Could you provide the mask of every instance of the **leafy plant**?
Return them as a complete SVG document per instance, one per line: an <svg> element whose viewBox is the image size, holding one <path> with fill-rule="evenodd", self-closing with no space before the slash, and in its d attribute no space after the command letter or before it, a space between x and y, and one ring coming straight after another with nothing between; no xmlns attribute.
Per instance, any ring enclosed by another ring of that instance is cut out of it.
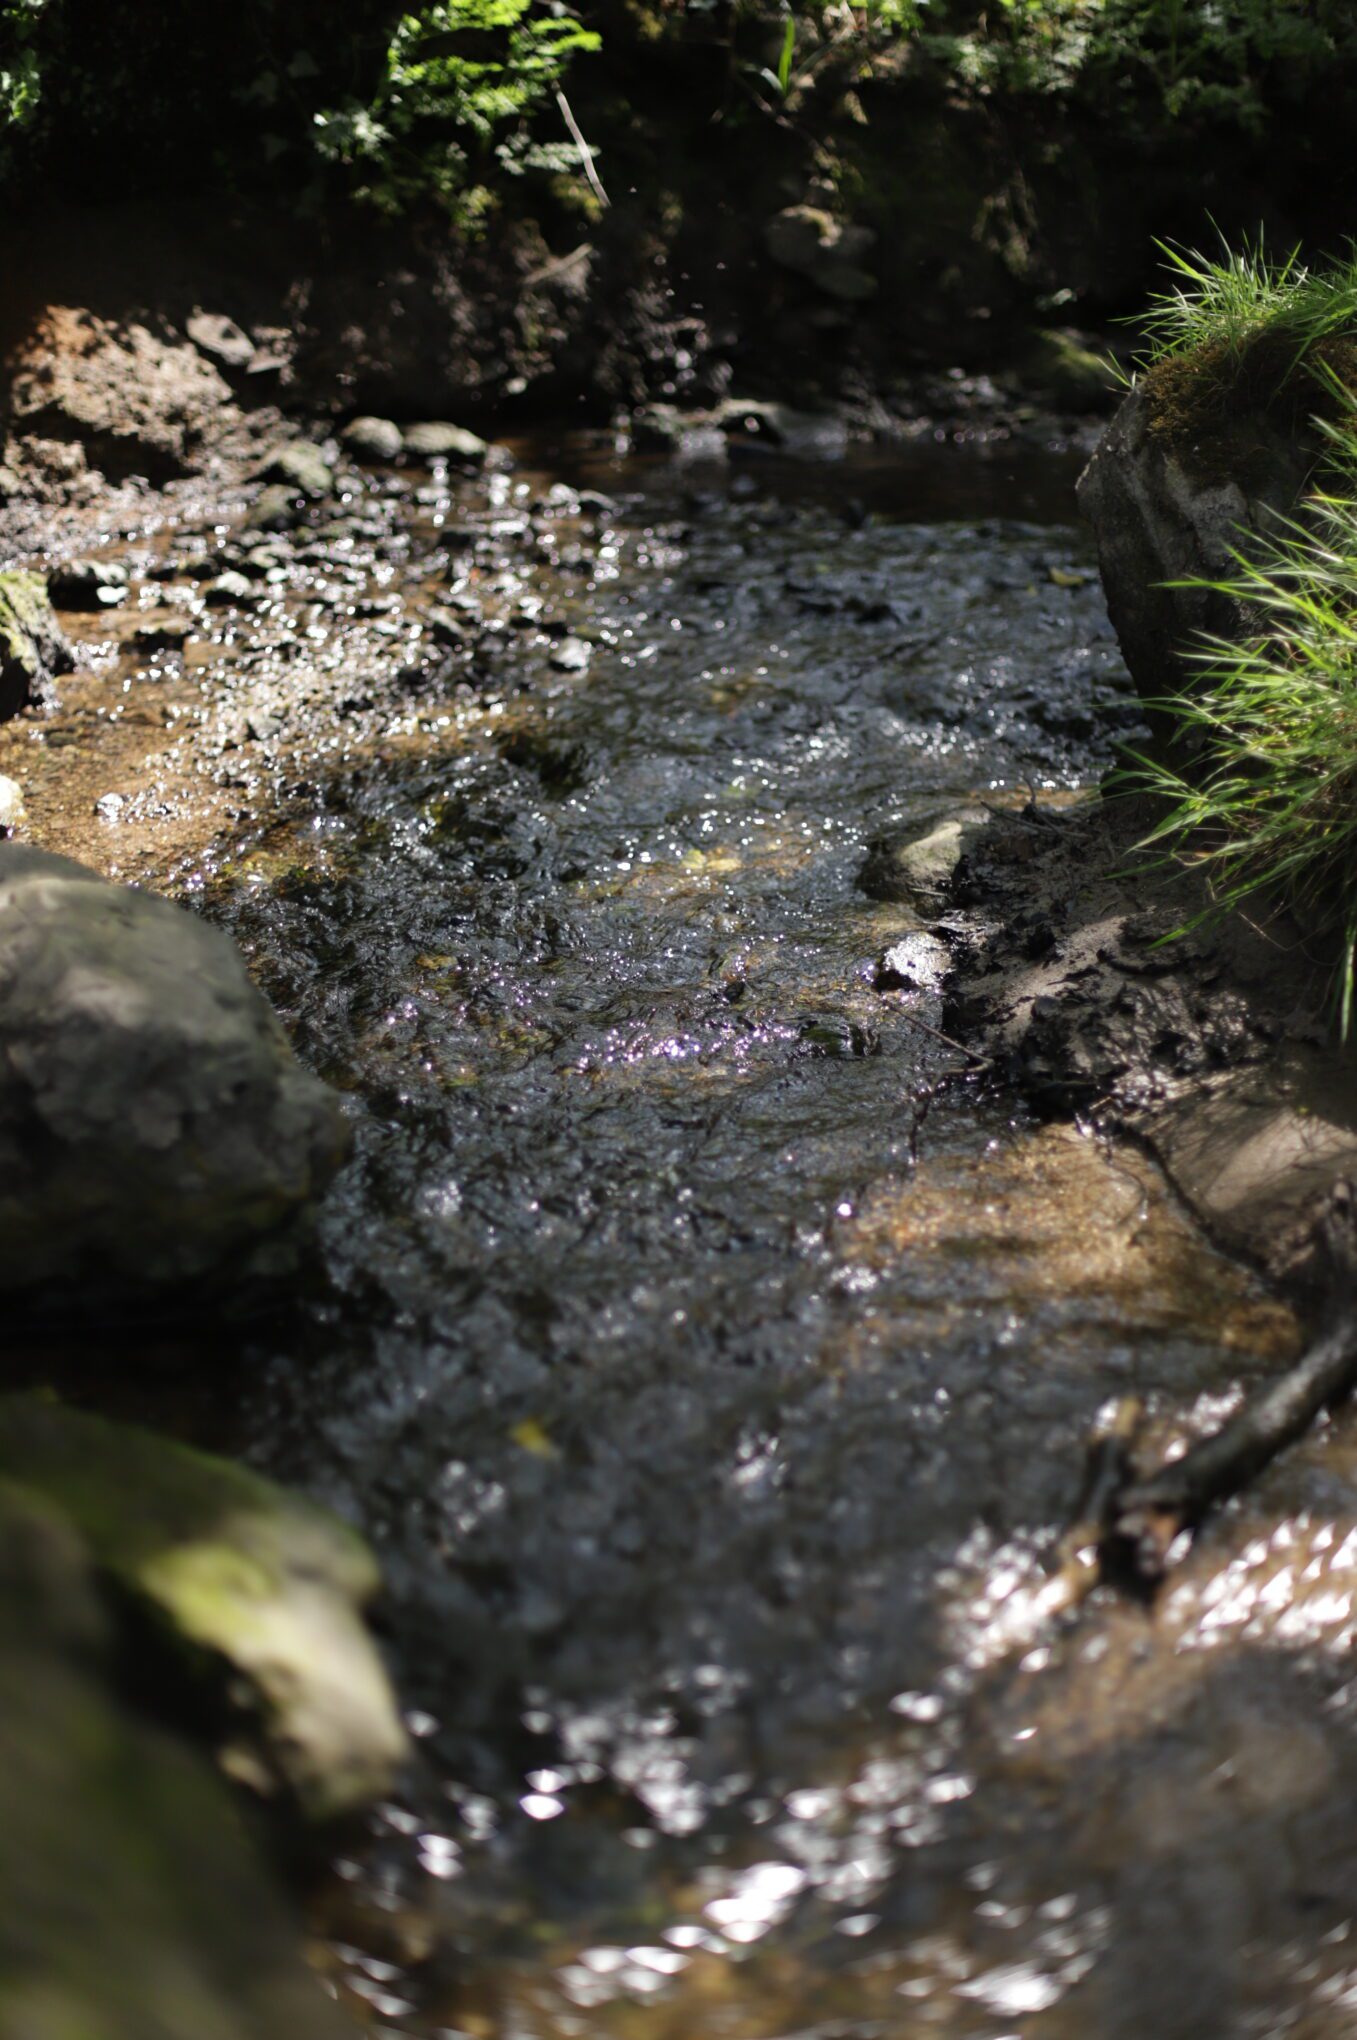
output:
<svg viewBox="0 0 1357 2040"><path fill-rule="evenodd" d="M466 223L486 211L492 197L480 173L518 174L528 169L562 170L580 165L579 151L570 142L542 143L534 138L532 119L559 87L572 57L599 48L599 38L562 7L545 14L532 11L532 0L442 0L403 15L391 39L379 88L370 101L319 111L314 117L317 146L322 156L356 172L356 190L387 212L430 195L442 201Z"/></svg>
<svg viewBox="0 0 1357 2040"><path fill-rule="evenodd" d="M6 0L0 8L0 115L7 131L26 125L32 118L40 101L42 88L41 71L33 39L46 0Z"/></svg>
<svg viewBox="0 0 1357 2040"><path fill-rule="evenodd" d="M1138 91L1175 121L1193 118L1220 121L1258 133L1266 123L1269 108L1265 88L1271 69L1288 64L1302 71L1323 66L1357 43L1357 23L1346 0L1215 0L1208 7L1197 0L997 0L961 31L950 31L944 18L921 39L932 55L978 92L1074 93L1119 104L1123 120L1129 118L1128 100Z"/></svg>

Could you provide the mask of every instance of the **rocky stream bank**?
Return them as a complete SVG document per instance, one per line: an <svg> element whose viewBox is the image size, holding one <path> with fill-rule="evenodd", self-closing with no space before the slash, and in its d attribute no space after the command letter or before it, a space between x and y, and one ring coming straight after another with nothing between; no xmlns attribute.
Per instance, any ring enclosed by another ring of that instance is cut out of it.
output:
<svg viewBox="0 0 1357 2040"><path fill-rule="evenodd" d="M1141 1397L1152 1452L1180 1450L1296 1350L1301 1321L1202 1233L1149 1159L1078 1130L1101 1110L1150 1137L1228 1245L1290 1283L1315 1241L1308 1197L1346 1167L1347 1118L1276 1110L1278 1064L1319 1067L1305 991L1239 934L1160 951L1158 913L1116 876L1124 839L1089 793L1140 716L1070 504L1089 429L959 377L957 410L861 446L855 420L754 399L634 411L628 452L610 431L488 444L456 423L361 417L302 436L243 382L265 337L107 330L89 323L29 413L5 524L23 707L0 731L11 841L0 845L0 1132L32 1177L10 1225L14 1349L0 1443L15 1579L0 1625L30 1677L1 1731L33 1793L16 1816L53 1896L16 1935L0 1989L0 2029L57 2040L77 2017L102 2036L509 2033L889 2034L917 2016L947 2035L1233 2031L1259 2002L1336 2035L1355 1865L1342 1811L1357 1762L1345 1676L1343 1436L1306 1446L1198 1541L1155 1618L1102 1589L1070 1620L1046 1593L1086 1438L1110 1392ZM292 1832L321 1823L310 1920L330 2005L205 1753ZM377 1554L400 1714L362 1623ZM1319 1170L1283 1227L1274 1203L1287 1142ZM1249 1125L1222 1163L1200 1131L1202 1102ZM77 1899L95 1981L72 1982L64 1926ZM186 347L202 417L181 405Z"/></svg>

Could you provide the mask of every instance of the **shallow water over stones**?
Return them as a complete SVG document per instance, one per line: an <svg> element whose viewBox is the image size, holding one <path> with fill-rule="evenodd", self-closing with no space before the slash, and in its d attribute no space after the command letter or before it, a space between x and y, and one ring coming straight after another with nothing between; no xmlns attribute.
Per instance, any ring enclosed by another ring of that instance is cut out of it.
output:
<svg viewBox="0 0 1357 2040"><path fill-rule="evenodd" d="M1352 2021L1353 1539L1347 1426L1298 1451L1205 1534L1154 1611L1103 1596L1055 1620L1040 1593L1092 1420L1111 1394L1143 1395L1159 1446L1206 1427L1295 1344L1290 1316L1206 1246L1145 1161L1027 1117L936 1030L947 934L938 909L872 901L854 883L873 838L977 806L1074 799L1134 718L1061 463L1016 468L954 448L821 468L763 459L709 471L633 463L573 442L463 484L432 475L372 477L295 533L242 544L215 510L122 546L140 595L81 630L103 649L55 723L3 733L0 767L23 779L37 839L167 883L233 931L308 1060L349 1095L358 1149L324 1211L317 1277L286 1323L217 1332L215 1390L195 1349L162 1340L163 1415L342 1506L373 1537L388 1573L388 1643L422 1755L410 1787L339 1860L316 1913L336 1989L384 2034L856 2040L878 2035L1344 2034ZM217 608L198 591L243 566L259 599ZM150 641L176 619L191 626L184 653Z"/></svg>

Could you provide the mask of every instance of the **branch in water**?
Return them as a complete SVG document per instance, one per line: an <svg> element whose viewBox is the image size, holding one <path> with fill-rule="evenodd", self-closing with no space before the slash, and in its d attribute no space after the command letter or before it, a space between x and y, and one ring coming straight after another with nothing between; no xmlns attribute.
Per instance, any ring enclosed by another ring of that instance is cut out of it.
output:
<svg viewBox="0 0 1357 2040"><path fill-rule="evenodd" d="M1322 1410L1345 1397L1357 1383L1357 1318L1349 1306L1291 1370L1255 1394L1224 1427L1148 1478L1128 1483L1117 1495L1109 1515L1103 1549L1104 1569L1123 1569L1127 1560L1134 1575L1146 1583L1162 1578L1173 1542L1184 1531L1194 1529L1211 1506L1239 1490L1309 1427Z"/></svg>

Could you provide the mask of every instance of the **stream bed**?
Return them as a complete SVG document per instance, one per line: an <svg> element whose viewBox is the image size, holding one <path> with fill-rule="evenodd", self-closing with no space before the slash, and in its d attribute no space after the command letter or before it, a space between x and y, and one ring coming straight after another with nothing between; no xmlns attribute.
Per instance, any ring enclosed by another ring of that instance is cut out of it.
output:
<svg viewBox="0 0 1357 2040"><path fill-rule="evenodd" d="M485 475L358 474L293 532L242 532L248 500L151 499L140 530L82 535L132 570L130 603L72 623L88 650L56 716L0 731L0 766L23 784L33 840L170 891L231 930L307 1060L349 1097L356 1155L321 1211L314 1279L285 1317L34 1356L87 1398L234 1451L343 1509L373 1538L390 1586L380 1621L420 1751L408 1792L343 1847L314 1903L317 1961L371 2033L435 2040L757 2040L1350 2034L1357 2016L1357 1683L1351 1683L1357 1441L1345 1419L1295 1451L1200 1537L1153 1608L1099 1593L1055 1619L1041 1593L1096 1415L1113 1395L1143 1396L1159 1450L1206 1430L1297 1347L1290 1313L1206 1242L1148 1161L1069 1125L1040 1124L938 1029L950 929L985 908L871 900L856 883L870 841L972 807L1063 806L1087 793L1137 719L1060 455L932 446L826 462L752 454L715 466L619 460L605 442L522 445Z"/></svg>

